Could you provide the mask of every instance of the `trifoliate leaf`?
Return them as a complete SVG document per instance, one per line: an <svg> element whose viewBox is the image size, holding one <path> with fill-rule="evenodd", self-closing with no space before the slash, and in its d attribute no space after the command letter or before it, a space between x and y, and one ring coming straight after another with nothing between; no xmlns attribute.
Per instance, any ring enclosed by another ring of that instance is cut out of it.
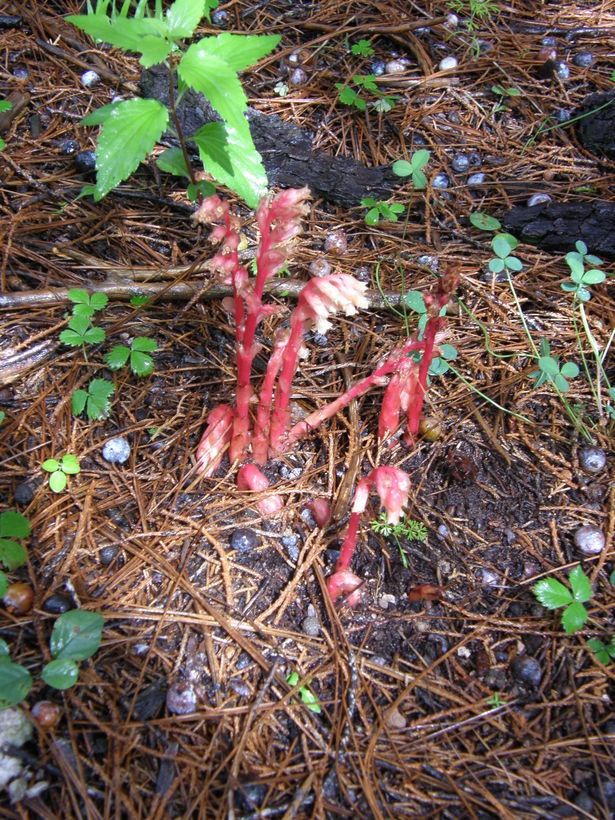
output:
<svg viewBox="0 0 615 820"><path fill-rule="evenodd" d="M26 560L26 553L24 548L18 543L9 539L0 538L0 562L10 571L16 569L24 564Z"/></svg>
<svg viewBox="0 0 615 820"><path fill-rule="evenodd" d="M550 609L555 609L570 604L573 600L571 592L562 584L554 578L545 578L537 582L533 587L533 592L538 601L544 606Z"/></svg>
<svg viewBox="0 0 615 820"><path fill-rule="evenodd" d="M506 258L510 253L513 248L511 246L506 236L502 234L497 234L492 240L491 245L495 254L502 259Z"/></svg>
<svg viewBox="0 0 615 820"><path fill-rule="evenodd" d="M256 208L259 200L267 190L267 177L259 154L254 146L245 120L240 131L220 123L208 123L198 130L192 138L199 150L200 158L206 171L223 184L241 196L249 207Z"/></svg>
<svg viewBox="0 0 615 820"><path fill-rule="evenodd" d="M131 350L136 351L151 352L157 350L157 344L155 340L149 337L135 337L131 345Z"/></svg>
<svg viewBox="0 0 615 820"><path fill-rule="evenodd" d="M538 361L538 365L541 371L545 372L548 376L555 377L559 372L559 368L557 362L553 357L549 356L541 356Z"/></svg>
<svg viewBox="0 0 615 820"><path fill-rule="evenodd" d="M91 657L99 647L101 640L101 633L104 622L102 616L97 613L84 610L71 610L62 614L55 622L50 640L50 651L53 658L68 659L75 661L82 661Z"/></svg>
<svg viewBox="0 0 615 820"><path fill-rule="evenodd" d="M97 187L98 196L103 197L118 184L129 176L150 152L167 125L169 116L166 108L158 100L144 99L131 99L119 103L102 125L96 149Z"/></svg>
<svg viewBox="0 0 615 820"><path fill-rule="evenodd" d="M105 354L103 358L108 367L114 370L119 369L125 365L130 354L130 349L124 345L116 345L106 354Z"/></svg>
<svg viewBox="0 0 615 820"><path fill-rule="evenodd" d="M566 633L570 634L581 629L587 620L588 614L582 603L574 602L567 607L562 614L562 625Z"/></svg>
<svg viewBox="0 0 615 820"><path fill-rule="evenodd" d="M26 538L30 533L30 526L28 520L19 512L12 510L7 510L0 514L0 537Z"/></svg>
<svg viewBox="0 0 615 820"><path fill-rule="evenodd" d="M60 462L55 459L47 459L42 463L41 467L44 471L49 472L54 472L60 469Z"/></svg>
<svg viewBox="0 0 615 820"><path fill-rule="evenodd" d="M176 176L189 178L189 174L183 153L179 147L173 147L166 150L155 159L156 165L164 172L170 173Z"/></svg>
<svg viewBox="0 0 615 820"><path fill-rule="evenodd" d="M90 318L94 315L95 311L93 305L80 303L74 305L72 310L73 315L80 315L85 317Z"/></svg>
<svg viewBox="0 0 615 820"><path fill-rule="evenodd" d="M47 685L59 690L63 690L72 687L76 682L78 678L78 668L75 662L69 659L56 659L46 664L43 668L41 674L41 678Z"/></svg>
<svg viewBox="0 0 615 820"><path fill-rule="evenodd" d="M504 268L504 261L499 258L493 258L489 261L488 266L489 270L493 273L500 273Z"/></svg>
<svg viewBox="0 0 615 820"><path fill-rule="evenodd" d="M59 493L63 491L66 486L67 480L65 473L59 470L58 471L51 473L49 480L49 486L51 490L55 493Z"/></svg>
<svg viewBox="0 0 615 820"><path fill-rule="evenodd" d="M588 578L582 570L580 564L569 573L569 581L572 591L574 600L583 603L589 601L592 595L592 589Z"/></svg>
<svg viewBox="0 0 615 820"><path fill-rule="evenodd" d="M88 388L87 409L88 418L96 420L104 419L109 415L110 405L109 398L113 393L115 388L112 383L105 379L94 379L90 384Z"/></svg>
<svg viewBox="0 0 615 820"><path fill-rule="evenodd" d="M187 38L191 36L204 14L204 0L175 0L166 13L166 19L168 27L168 36L173 39L178 39Z"/></svg>
<svg viewBox="0 0 615 820"><path fill-rule="evenodd" d="M105 337L105 332L103 328L99 327L91 327L86 331L84 335L84 339L86 343L91 344L100 343L104 341Z"/></svg>

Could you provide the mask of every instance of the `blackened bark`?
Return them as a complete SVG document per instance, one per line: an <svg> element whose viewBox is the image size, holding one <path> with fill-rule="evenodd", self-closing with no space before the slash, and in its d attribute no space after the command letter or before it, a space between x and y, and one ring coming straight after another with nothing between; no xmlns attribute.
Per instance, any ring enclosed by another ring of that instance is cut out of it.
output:
<svg viewBox="0 0 615 820"><path fill-rule="evenodd" d="M609 91L593 94L584 99L583 103L572 114L573 118L582 117L574 125L579 141L588 151L598 155L604 155L612 159L615 158L615 91Z"/></svg>

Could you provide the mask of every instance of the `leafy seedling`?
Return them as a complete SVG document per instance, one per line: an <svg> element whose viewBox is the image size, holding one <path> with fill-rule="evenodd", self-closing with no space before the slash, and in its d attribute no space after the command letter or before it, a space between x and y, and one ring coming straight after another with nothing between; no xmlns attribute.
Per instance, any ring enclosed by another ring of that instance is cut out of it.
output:
<svg viewBox="0 0 615 820"><path fill-rule="evenodd" d="M599 663L606 666L611 660L615 660L615 635L613 635L609 643L607 645L598 639L591 639L587 641L587 645L594 655Z"/></svg>
<svg viewBox="0 0 615 820"><path fill-rule="evenodd" d="M322 710L317 697L309 688L310 678L308 678L303 686L298 689L298 691L301 701L303 702L307 709L315 713L321 713ZM292 672L286 677L287 683L291 686L296 686L299 680L299 676L296 672Z"/></svg>
<svg viewBox="0 0 615 820"><path fill-rule="evenodd" d="M26 551L18 541L27 537L30 533L30 526L28 521L21 513L11 510L7 510L0 514L0 562L7 570L12 571L23 565L26 560ZM7 579L5 573L0 570L0 598L5 594L7 587Z"/></svg>
<svg viewBox="0 0 615 820"><path fill-rule="evenodd" d="M5 413L4 411L0 411L0 423L1 425L5 418Z"/></svg>
<svg viewBox="0 0 615 820"><path fill-rule="evenodd" d="M565 258L570 270L570 281L561 283L561 289L566 292L572 292L579 301L586 302L590 300L591 294L587 286L599 284L605 280L606 274L596 268L585 271L585 263L592 265L602 265L602 260L597 257L587 253L587 246L581 241L576 241L576 250L566 254Z"/></svg>
<svg viewBox="0 0 615 820"><path fill-rule="evenodd" d="M338 89L338 97L339 101L348 106L353 106L363 112L367 106L367 102L361 95L362 92L366 92L378 98L373 104L376 109L383 113L390 111L394 106L396 98L382 94L375 82L375 75L353 75L352 79L352 83L358 90L353 89L350 84L336 83L334 88Z"/></svg>
<svg viewBox="0 0 615 820"><path fill-rule="evenodd" d="M72 315L68 323L68 328L61 332L59 336L60 341L64 344L73 347L83 346L102 342L105 338L105 332L103 328L91 325L90 316L80 313Z"/></svg>
<svg viewBox="0 0 615 820"><path fill-rule="evenodd" d="M0 100L0 113L12 109L12 103L7 100ZM0 137L0 152L4 149L6 144L4 140Z"/></svg>
<svg viewBox="0 0 615 820"><path fill-rule="evenodd" d="M42 463L41 468L45 471L50 473L49 480L49 486L52 491L56 493L62 492L66 486L67 482L67 476L77 474L81 471L77 458L71 454L64 454L59 461L55 459L47 459Z"/></svg>
<svg viewBox="0 0 615 820"><path fill-rule="evenodd" d="M508 272L516 272L521 271L523 266L521 262L517 257L512 255L512 251L517 247L518 241L511 234L504 233L494 235L491 241L491 247L496 256L489 261L488 266L490 271L495 274L499 273L505 270Z"/></svg>
<svg viewBox="0 0 615 820"><path fill-rule="evenodd" d="M551 355L549 342L545 338L541 338L539 345L538 369L528 375L534 380L534 389L546 382L552 382L561 393L566 393L569 389L569 385L567 379L574 378L579 374L579 368L574 362L567 362L559 366L558 357Z"/></svg>
<svg viewBox="0 0 615 820"><path fill-rule="evenodd" d="M153 360L149 353L155 351L157 347L155 340L148 337L136 337L132 342L130 348L124 345L118 345L113 347L109 353L104 356L105 363L113 370L117 370L123 367L129 359L131 371L138 376L145 376L150 374L153 370L154 365Z"/></svg>
<svg viewBox="0 0 615 820"><path fill-rule="evenodd" d="M0 710L5 709L22 701L28 694L32 686L32 678L30 672L18 664L11 663L8 644L2 639L0 639Z"/></svg>
<svg viewBox="0 0 615 820"><path fill-rule="evenodd" d="M97 613L80 610L72 610L62 614L55 622L50 640L50 653L53 660L45 665L40 676L46 683L54 688L62 690L73 686L78 677L78 669L77 662L90 658L97 650L101 641L101 635L104 619Z"/></svg>
<svg viewBox="0 0 615 820"><path fill-rule="evenodd" d="M361 206L369 209L365 216L365 223L370 226L376 225L379 221L381 217L386 220L391 221L397 221L398 215L404 212L404 206L400 203L393 202L389 204L381 200L377 201L370 197L366 197L361 200Z"/></svg>
<svg viewBox="0 0 615 820"><path fill-rule="evenodd" d="M507 98L519 96L521 91L515 87L505 88L499 85L492 85L491 90L498 98L498 103L494 109L495 114L507 109Z"/></svg>
<svg viewBox="0 0 615 820"><path fill-rule="evenodd" d="M144 305L149 301L149 297L142 295L135 295L130 298L130 305L136 308L140 307Z"/></svg>
<svg viewBox="0 0 615 820"><path fill-rule="evenodd" d="M72 316L80 315L89 318L93 316L95 312L103 309L106 305L108 301L107 295L103 293L98 293L88 294L85 290L79 289L70 289L67 294L67 298L73 303Z"/></svg>
<svg viewBox="0 0 615 820"><path fill-rule="evenodd" d="M71 399L71 404L72 410L75 416L80 415L85 408L87 417L94 420L100 420L108 417L110 409L110 404L109 399L115 389L113 384L109 381L105 379L94 379L89 384L87 390L79 389L73 392Z"/></svg>
<svg viewBox="0 0 615 820"><path fill-rule="evenodd" d="M473 226L481 230L493 232L499 230L502 224L495 218L483 212L474 212L470 214L469 219Z"/></svg>
<svg viewBox="0 0 615 820"><path fill-rule="evenodd" d="M427 536L427 531L424 525L420 522L412 518L407 519L403 517L395 524L391 524L387 520L386 512L381 512L378 517L369 523L373 531L385 537L393 537L399 551L403 567L407 568L408 564L399 539L403 537L410 541L415 541L424 542Z"/></svg>
<svg viewBox="0 0 615 820"><path fill-rule="evenodd" d="M426 186L426 177L422 170L430 159L430 152L426 149L418 149L412 156L410 161L404 160L397 160L392 165L392 170L395 175L401 177L411 176L413 187L417 190L423 190Z"/></svg>
<svg viewBox="0 0 615 820"><path fill-rule="evenodd" d="M365 39L361 39L352 45L350 49L351 53L358 56L369 57L374 54L374 50L371 46L370 42Z"/></svg>
<svg viewBox="0 0 615 820"><path fill-rule="evenodd" d="M494 691L490 697L486 699L486 703L493 709L499 708L507 704L501 699L498 691Z"/></svg>
<svg viewBox="0 0 615 820"><path fill-rule="evenodd" d="M547 608L552 610L565 608L561 615L561 623L566 633L573 633L581 629L587 620L588 614L583 604L591 599L592 589L588 578L578 565L569 574L568 578L571 590L552 577L539 580L533 587L532 591L539 602Z"/></svg>
<svg viewBox="0 0 615 820"><path fill-rule="evenodd" d="M428 371L429 376L443 375L450 369L447 362L456 359L458 354L455 347L447 343L438 345L441 355L432 359ZM404 298L405 305L413 312L419 315L418 324L419 340L427 322L427 309L420 291L409 291ZM442 308L439 315L444 317L446 309Z"/></svg>

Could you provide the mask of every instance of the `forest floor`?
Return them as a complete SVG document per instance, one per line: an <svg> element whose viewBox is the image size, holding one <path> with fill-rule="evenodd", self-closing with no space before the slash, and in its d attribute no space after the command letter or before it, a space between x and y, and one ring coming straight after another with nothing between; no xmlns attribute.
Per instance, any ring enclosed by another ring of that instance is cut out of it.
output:
<svg viewBox="0 0 615 820"><path fill-rule="evenodd" d="M612 817L615 812L615 666L600 663L586 643L594 637L607 643L615 630L613 424L577 307L561 286L570 275L564 256L521 244L514 250L523 267L510 279L489 273L492 234L470 225L471 212L497 217L538 192L559 200L613 200L613 167L579 147L572 129L556 121L558 109L573 110L590 93L612 89L615 8L611 3L496 2L474 31L446 25L446 2L228 2L218 22L237 33L280 33L279 49L241 76L252 107L312 132L314 148L376 168L429 149L425 191L400 179L390 199L404 205L399 220L365 224L365 206L347 208L314 197L289 267L290 279L269 297L280 308L261 328L264 352L314 262L368 281L371 308L336 321L326 336L308 335L309 354L294 380L294 414L311 412L371 370L416 322L416 314L400 309L399 294L433 288L438 270L457 268L460 288L446 310L447 340L458 352L452 370L433 378L423 409L438 427L433 441L378 446L379 390L369 393L267 468L271 486L286 502L277 518L263 519L225 460L212 479L198 477L194 456L208 410L234 394L234 336L221 299L208 294L184 310L190 296L209 280L207 232L194 225L182 183L148 163L99 203L76 195L92 177L75 164L75 152L94 149L97 129L79 125L84 114L137 87L138 60L93 43L62 19L81 4L44 0L36 4L7 3L20 20L0 25L0 95L22 105L4 132L0 163L1 260L0 511L19 510L30 522L26 565L8 575L34 588L34 606L22 614L0 610L0 632L14 661L30 669L35 685L20 707L28 716L38 700L59 706L58 722L36 730L19 752L23 788L0 794L4 817L469 817ZM380 511L375 498L364 520L352 568L366 583L358 607L331 606L325 588L348 517L352 486L375 463L395 465L410 474L412 490L408 514L426 527L425 541L388 538L369 527ZM59 692L40 681L53 621L66 608L90 609L105 617L100 649L80 666L77 685ZM578 561L593 585L588 621L579 632L565 634L560 615L538 604L531 587L545 576L565 582ZM69 318L68 287L111 294L94 321L106 331L105 343L73 350L58 340ZM403 73L378 75L378 89L398 98L390 112L341 104L334 84L373 72L374 63L404 58ZM105 367L102 355L137 336L155 339L154 372L143 377ZM535 386L537 362L534 346L546 339L552 355L582 368L562 401L548 381ZM95 377L114 383L108 418L93 421L71 411L71 394ZM586 320L601 352L607 348L614 321L609 280L592 287ZM40 464L68 453L76 455L81 470L56 494ZM607 545L594 555L580 553L573 534L587 523L602 531ZM329 525L317 528L306 507L313 497L327 497L334 510ZM551 36L570 76L543 71L545 36ZM102 445L119 436L130 445L124 464L103 459ZM184 715L168 709L167 693L181 688L196 700ZM607 461L596 473L584 469L588 433ZM256 234L252 212L231 196L253 251ZM346 252L326 253L322 245L333 231L346 235ZM88 89L79 79L87 68L99 73L99 83ZM374 55L352 54L350 46L367 39ZM471 160L465 171L450 166L460 154ZM455 56L456 68L438 70L445 56ZM140 291L151 296L144 305L128 301ZM591 52L591 65L577 66L581 52ZM218 33L221 27L205 25L198 35Z"/></svg>

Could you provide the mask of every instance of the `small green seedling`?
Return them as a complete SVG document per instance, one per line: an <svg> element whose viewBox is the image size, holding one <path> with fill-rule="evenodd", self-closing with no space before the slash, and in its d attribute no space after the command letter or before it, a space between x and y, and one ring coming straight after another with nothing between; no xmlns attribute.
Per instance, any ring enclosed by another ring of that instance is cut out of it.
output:
<svg viewBox="0 0 615 820"><path fill-rule="evenodd" d="M130 298L130 305L136 308L140 307L144 305L149 301L149 297L144 295L135 295Z"/></svg>
<svg viewBox="0 0 615 820"><path fill-rule="evenodd" d="M100 343L105 340L105 332L103 328L91 325L91 318L87 315L80 313L72 315L68 323L68 328L61 332L59 336L61 342L66 345L74 347Z"/></svg>
<svg viewBox="0 0 615 820"><path fill-rule="evenodd" d="M109 399L115 389L113 384L109 381L105 379L94 379L89 384L87 390L79 389L74 391L71 397L71 405L74 416L80 415L85 408L88 419L99 420L109 417L110 405Z"/></svg>
<svg viewBox="0 0 615 820"><path fill-rule="evenodd" d="M96 293L88 294L85 290L79 289L70 289L67 294L67 297L73 304L72 312L73 316L84 316L88 318L92 317L96 311L100 311L107 305L108 299L107 295L103 293Z"/></svg>
<svg viewBox="0 0 615 820"><path fill-rule="evenodd" d="M491 90L498 98L498 102L494 110L495 114L507 109L507 98L519 96L520 92L516 87L504 88L499 85L492 85Z"/></svg>
<svg viewBox="0 0 615 820"><path fill-rule="evenodd" d="M7 100L0 100L0 113L12 109L12 103ZM6 144L4 140L0 137L0 152L4 149Z"/></svg>
<svg viewBox="0 0 615 820"><path fill-rule="evenodd" d="M5 413L4 411L0 411L0 424L2 424L5 418Z"/></svg>
<svg viewBox="0 0 615 820"><path fill-rule="evenodd" d="M426 186L426 177L422 170L430 159L430 152L426 149L419 149L413 153L410 161L404 160L397 160L392 165L392 170L395 175L401 177L411 176L413 187L417 190L423 190Z"/></svg>
<svg viewBox="0 0 615 820"><path fill-rule="evenodd" d="M402 517L397 524L392 524L387 522L386 513L382 512L378 517L369 523L373 531L386 537L392 536L398 548L403 566L407 568L408 564L399 539L400 537L404 537L409 541L415 541L424 542L427 536L427 531L424 525L420 522L412 518L407 519Z"/></svg>
<svg viewBox="0 0 615 820"><path fill-rule="evenodd" d="M80 467L77 458L71 454L64 454L60 460L52 459L48 459L43 462L41 468L45 471L50 473L49 480L49 486L52 491L56 493L62 492L67 485L67 475L74 475L80 473Z"/></svg>
<svg viewBox="0 0 615 820"><path fill-rule="evenodd" d="M48 685L56 689L63 690L73 686L78 678L78 662L88 659L96 652L100 645L104 620L98 613L81 610L72 610L61 614L55 622L50 640L50 653L53 659L43 667L41 678ZM0 638L0 710L21 702L28 694L33 684L31 673L20 665L11 662L7 643Z"/></svg>
<svg viewBox="0 0 615 820"><path fill-rule="evenodd" d="M569 389L568 379L578 377L579 370L578 366L572 362L567 362L559 366L558 357L551 355L549 342L545 338L541 338L539 344L539 348L538 369L528 375L534 380L534 389L546 382L551 382L562 393L566 393Z"/></svg>
<svg viewBox="0 0 615 820"><path fill-rule="evenodd" d="M587 246L581 240L575 243L576 250L566 254L565 258L570 270L570 281L561 283L561 289L566 292L572 292L579 301L586 302L590 300L591 296L588 286L602 283L607 276L604 272L595 268L585 271L585 264L594 265L602 265L602 259L587 253Z"/></svg>
<svg viewBox="0 0 615 820"><path fill-rule="evenodd" d="M8 571L12 571L23 565L26 560L26 553L24 548L18 541L27 537L30 533L30 526L28 521L21 513L11 510L7 510L0 514L0 562ZM0 597L4 596L8 583L5 573L0 570Z"/></svg>
<svg viewBox="0 0 615 820"><path fill-rule="evenodd" d="M491 241L491 247L496 256L489 261L488 266L490 271L495 274L499 273L505 270L508 273L521 271L523 267L522 262L515 256L511 255L513 250L517 247L518 241L511 234L503 233L494 235Z"/></svg>
<svg viewBox="0 0 615 820"><path fill-rule="evenodd" d="M309 688L310 678L308 678L303 686L300 687L298 691L300 698L308 710L319 714L322 710L317 697ZM299 680L299 675L295 672L291 672L286 679L287 683L291 686L296 686Z"/></svg>
<svg viewBox="0 0 615 820"><path fill-rule="evenodd" d="M506 705L505 701L501 700L500 696L498 691L494 691L490 697L486 699L486 703L493 709L499 708Z"/></svg>
<svg viewBox="0 0 615 820"><path fill-rule="evenodd" d="M133 373L138 376L144 376L148 375L153 371L154 363L152 357L148 354L156 350L157 345L154 339L147 337L135 337L131 343L130 349L124 345L118 345L113 347L109 353L104 356L105 363L113 370L117 370L123 367L129 359L130 362L130 368Z"/></svg>
<svg viewBox="0 0 615 820"><path fill-rule="evenodd" d="M456 359L458 354L455 347L447 343L439 344L441 356L432 358L428 371L428 375L433 376L441 375L445 373L450 369L447 362ZM427 322L427 309L420 291L409 291L404 298L404 305L419 316L418 322L419 340L421 337L425 326ZM444 306L440 311L439 315L444 317L446 310ZM417 362L420 358L420 354L415 356Z"/></svg>
<svg viewBox="0 0 615 820"><path fill-rule="evenodd" d="M610 660L615 660L615 633L611 638L609 643L607 645L598 639L591 639L587 641L587 645L594 655L599 663L603 665L609 664Z"/></svg>
<svg viewBox="0 0 615 820"><path fill-rule="evenodd" d="M371 102L375 109L382 113L390 111L394 106L397 98L382 94L375 82L375 75L352 75L352 83L358 90L355 91L350 84L336 83L334 88L338 89L338 97L339 101L348 106L353 106L363 112L367 106L367 102L360 94L365 91L379 99Z"/></svg>
<svg viewBox="0 0 615 820"><path fill-rule="evenodd" d="M361 206L369 209L365 216L365 223L370 226L376 225L381 217L386 220L391 221L397 221L398 215L404 212L404 208L403 204L394 202L389 204L382 200L377 201L370 197L366 197L361 200Z"/></svg>
<svg viewBox="0 0 615 820"><path fill-rule="evenodd" d="M469 219L472 225L480 230L492 232L500 229L501 223L495 218L483 212L474 212L470 214Z"/></svg>
<svg viewBox="0 0 615 820"><path fill-rule="evenodd" d="M566 634L574 633L582 628L588 617L584 604L590 600L592 595L592 589L588 578L579 565L570 572L568 578L571 590L552 577L539 580L533 587L532 591L539 602L550 610L565 608L561 615L561 622Z"/></svg>
<svg viewBox="0 0 615 820"><path fill-rule="evenodd" d="M371 46L370 41L365 39L361 39L355 43L351 46L350 50L353 55L368 57L372 56L374 54L374 50Z"/></svg>

